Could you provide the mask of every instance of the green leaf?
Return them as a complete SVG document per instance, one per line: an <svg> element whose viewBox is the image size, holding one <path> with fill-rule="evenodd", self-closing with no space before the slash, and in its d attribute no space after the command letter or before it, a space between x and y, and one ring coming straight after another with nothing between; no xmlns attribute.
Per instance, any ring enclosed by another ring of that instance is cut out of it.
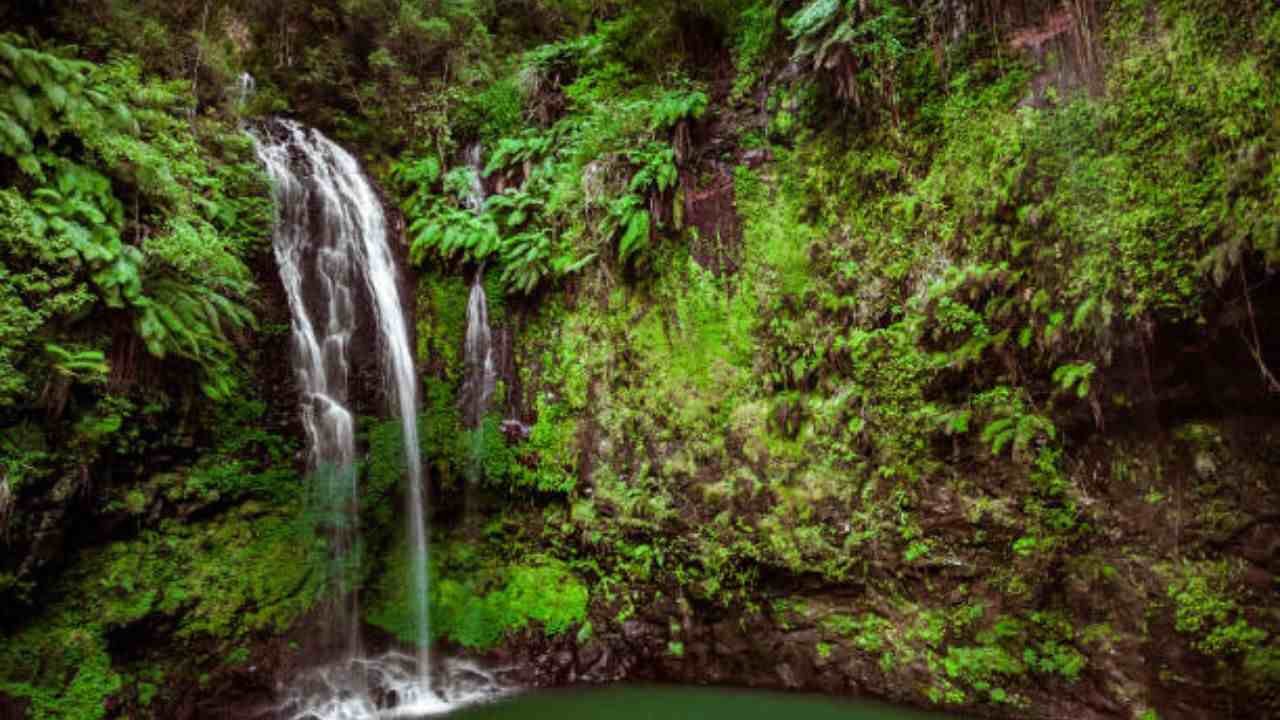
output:
<svg viewBox="0 0 1280 720"><path fill-rule="evenodd" d="M640 211L630 214L626 221L619 247L620 258L625 261L635 253L648 245L651 232L651 220L648 211Z"/></svg>
<svg viewBox="0 0 1280 720"><path fill-rule="evenodd" d="M14 156L31 153L33 149L32 141L26 129L15 119L7 113L0 111L0 139L8 142L0 145L0 149L8 148L7 154Z"/></svg>
<svg viewBox="0 0 1280 720"><path fill-rule="evenodd" d="M44 86L44 91L51 105L57 110L61 111L66 108L69 96L66 88L59 84L50 83Z"/></svg>
<svg viewBox="0 0 1280 720"><path fill-rule="evenodd" d="M9 90L9 95L10 103L18 118L29 128L33 123L35 106L30 96L20 86L12 85Z"/></svg>
<svg viewBox="0 0 1280 720"><path fill-rule="evenodd" d="M18 157L18 164L20 169L26 174L37 180L43 181L45 176L41 165L36 155L30 154L26 154Z"/></svg>

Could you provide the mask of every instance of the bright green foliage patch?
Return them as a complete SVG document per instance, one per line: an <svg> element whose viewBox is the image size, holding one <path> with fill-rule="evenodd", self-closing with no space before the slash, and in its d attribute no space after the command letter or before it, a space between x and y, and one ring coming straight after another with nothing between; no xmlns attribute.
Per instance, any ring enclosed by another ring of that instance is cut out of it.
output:
<svg viewBox="0 0 1280 720"><path fill-rule="evenodd" d="M1175 570L1176 574L1167 589L1167 595L1172 604L1176 630L1192 638L1194 647L1205 655L1223 660L1243 658L1243 666L1250 682L1260 687L1275 682L1280 676L1280 638L1250 623L1233 587L1236 583L1236 572L1227 562L1186 563Z"/></svg>
<svg viewBox="0 0 1280 720"><path fill-rule="evenodd" d="M133 540L120 542L87 553L60 580L53 600L34 622L6 640L0 654L0 691L31 700L34 719L94 720L105 716L105 699L121 690L123 680L106 651L106 633L139 623L170 619L177 624L167 643L178 655L187 647L221 646L231 640L283 633L312 606L326 578L309 521L266 513L251 503L215 521L200 523L170 522ZM208 662L214 658L189 657L174 661L175 666L194 660Z"/></svg>
<svg viewBox="0 0 1280 720"><path fill-rule="evenodd" d="M612 257L621 265L642 265L657 240L665 233L682 229L673 195L687 142L687 123L704 115L709 99L705 92L679 76L659 85L639 83L620 60L634 49L634 40L615 33L645 20L639 9L602 26L594 33L533 49L524 56L519 73L523 107L533 115L550 94L564 94L570 112L552 121L526 124L488 147L483 177L502 182L506 189L487 198L479 209L465 207L477 178L476 170L462 165L447 169L436 152L396 162L391 174L404 195L415 260L494 262L501 267L501 279L508 288L528 294L546 282L577 273L597 258ZM483 92L493 93L514 83L504 78ZM497 123L510 128L510 119Z"/></svg>
<svg viewBox="0 0 1280 720"><path fill-rule="evenodd" d="M315 561L318 550L310 524L304 519L254 518L254 508L249 504L224 522L193 528L168 526L155 533L145 533L139 540L109 546L98 560L102 575L86 577L101 598L101 616L108 626L125 625L151 614L182 615L177 637L204 635L222 639L260 632L282 632L311 605L324 578Z"/></svg>
<svg viewBox="0 0 1280 720"><path fill-rule="evenodd" d="M450 578L443 579L435 595L437 608L433 614L443 626L438 633L468 648L485 648L494 646L510 633L522 630L532 622L538 622L548 636L562 634L585 621L588 596L586 588L562 567L557 565L541 566L515 566L506 572L505 582L481 597L473 595L474 587Z"/></svg>
<svg viewBox="0 0 1280 720"><path fill-rule="evenodd" d="M577 460L574 442L574 423L557 404L540 404L537 422L530 428L527 440L512 444L500 429L498 417L492 414L485 417L479 428L464 432L462 441L470 452L467 463L479 471L478 479L491 486L516 491L532 490L542 493L569 493L574 489L577 479L574 472Z"/></svg>
<svg viewBox="0 0 1280 720"><path fill-rule="evenodd" d="M479 554L475 546L458 543L433 548L431 583L431 630L433 638L445 639L471 649L488 649L536 623L547 636L559 635L574 629L586 620L588 592L584 584L561 562L550 558L526 558L510 563ZM403 642L416 642L416 631L409 604L407 550L398 546L380 583L378 598L368 613L368 621L396 635Z"/></svg>
<svg viewBox="0 0 1280 720"><path fill-rule="evenodd" d="M16 160L24 175L4 201L5 223L23 225L28 231L8 239L4 252L6 268L15 275L7 281L29 289L35 305L24 320L31 334L53 321L72 326L78 312L93 304L130 311L137 336L155 357L178 356L202 368L202 389L211 396L228 396L233 379L228 370L234 354L226 332L251 325L253 317L240 302L252 286L243 259L250 238L264 234L267 206L260 197L244 197L261 190L253 164L235 162L247 156L247 141L226 134L218 137L231 163L213 164L203 151L191 126L177 114L185 99L181 84L142 80L137 64L122 60L102 66L31 48L15 35L0 36L0 57L8 83L0 111L0 153ZM127 218L121 197L133 197L132 215Z"/></svg>
<svg viewBox="0 0 1280 720"><path fill-rule="evenodd" d="M34 720L98 720L106 716L106 699L123 687L122 675L113 670L100 625L92 622L85 624L82 616L74 614L27 631L9 639L0 655L0 692L31 701L29 716Z"/></svg>

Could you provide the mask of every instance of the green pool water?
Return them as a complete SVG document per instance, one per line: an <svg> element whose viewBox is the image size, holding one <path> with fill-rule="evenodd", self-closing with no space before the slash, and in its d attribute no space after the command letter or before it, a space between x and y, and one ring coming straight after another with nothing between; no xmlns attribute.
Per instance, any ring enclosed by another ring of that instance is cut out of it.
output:
<svg viewBox="0 0 1280 720"><path fill-rule="evenodd" d="M655 686L625 686L612 688L532 693L516 696L498 702L470 707L451 714L450 720L807 720L948 720L948 716L898 708L871 702L807 695L796 695L713 688Z"/></svg>

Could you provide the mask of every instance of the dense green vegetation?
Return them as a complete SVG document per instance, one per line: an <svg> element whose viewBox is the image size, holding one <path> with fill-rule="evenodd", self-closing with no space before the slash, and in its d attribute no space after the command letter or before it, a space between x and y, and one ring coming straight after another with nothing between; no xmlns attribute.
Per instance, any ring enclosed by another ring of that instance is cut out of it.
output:
<svg viewBox="0 0 1280 720"><path fill-rule="evenodd" d="M0 167L0 604L0 690L37 718L161 717L184 697L206 693L282 637L301 637L325 585L323 524L309 515L285 373L288 317L273 293L270 198L241 121L290 113L356 149L404 220L403 251L415 274L423 455L436 491L431 600L433 636L453 650L606 645L665 678L851 690L1000 717L1063 717L1098 700L1116 717L1153 718L1175 706L1213 714L1280 708L1280 642L1273 537L1279 512L1273 325L1280 317L1274 278L1280 248L1280 11L1264 0L1131 0L1005 3L910 0L355 0L299 2L113 0L0 9ZM396 424L363 418L360 577L367 623L406 643L413 639L401 519L402 443ZM481 272L505 368L488 415L472 429L459 411L469 282ZM241 98L236 78L254 75L258 93ZM736 647L739 665L715 654Z"/></svg>
<svg viewBox="0 0 1280 720"><path fill-rule="evenodd" d="M863 607L879 608L843 632L837 607L806 616L830 631L814 650L822 660L848 642L890 676L908 672L931 703L1028 706L1027 685L1080 682L1091 649L1135 642L1103 615L1080 617L1063 595L1045 597L1041 578L1056 573L1091 584L1118 571L1094 555L1114 518L1082 475L1079 454L1085 438L1150 403L1126 356L1157 353L1157 327L1218 327L1222 304L1246 305L1277 253L1275 14L1256 6L1113 3L1093 47L1108 62L1076 70L1099 75L1099 91L1043 84L1043 69L980 34L940 55L926 32L943 20L902 3L811 3L794 10L760 4L703 9L735 63L734 81L653 73L610 33L649 10L623 14L579 38L525 50L511 72L524 92L525 125L496 140L483 122L470 138L491 148L483 182L494 192L478 214L465 207L472 168L447 169L434 146L424 160L398 161L417 260L425 266L489 260L490 276L538 299L516 365L539 368L507 407L574 422L579 464L543 452L532 456L559 469L590 463L591 484L525 518L542 529L542 542L595 578L593 598L603 617L621 625L674 589L682 602L750 608L774 590L760 575L778 572L873 588ZM1232 599L1215 616L1217 638L1196 647L1242 673L1220 680L1253 693L1275 680L1275 634L1234 620ZM428 270L421 331L426 347L458 347L465 287ZM1170 599L1177 614L1206 570L1158 563L1160 541L1138 532L1127 562L1159 566L1148 613ZM708 237L681 217L720 178L731 179L742 237ZM974 605L934 605L917 583L948 565L970 568L961 586L982 599ZM741 101L761 67L787 56L815 70L765 87L764 116ZM689 127L717 113L721 167L683 146ZM1255 362L1264 353L1246 315L1228 330ZM1264 616L1235 569L1213 582ZM939 502L958 502L964 530L936 529ZM1244 506L1219 497L1219 521L1242 528ZM650 213L638 240L619 213L622 206ZM559 266L579 275L567 300L554 295ZM458 377L459 358L434 354L440 378ZM484 538L495 550L525 543L526 532ZM1266 363L1244 363L1260 388L1274 384ZM1254 35L1224 43L1223 30L1250 19ZM709 105L676 106L672 98L692 87ZM549 271L531 279L521 262L550 257ZM1179 461L1173 447L1154 469L1158 479ZM742 160L755 149L775 158L762 168ZM552 240L527 251L521 244L529 231ZM485 468L489 481L512 476L500 465ZM1146 498L1159 505L1164 485L1156 479ZM635 119L673 117L672 129ZM550 56L559 86L545 80Z"/></svg>

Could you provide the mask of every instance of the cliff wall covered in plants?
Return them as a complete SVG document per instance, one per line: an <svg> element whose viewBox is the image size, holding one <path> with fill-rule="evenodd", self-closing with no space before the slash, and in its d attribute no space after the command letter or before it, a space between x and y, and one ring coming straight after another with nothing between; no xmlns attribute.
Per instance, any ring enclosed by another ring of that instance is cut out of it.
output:
<svg viewBox="0 0 1280 720"><path fill-rule="evenodd" d="M2 624L0 717L198 717L225 706L258 707L290 667L325 579L306 508L280 298L269 253L269 196L236 123L267 114L294 114L357 149L403 220L397 232L415 291L424 455L431 469L434 528L432 625L444 649L517 664L519 680L547 685L643 678L873 695L980 716L1030 718L1255 718L1280 714L1280 430L1275 266L1280 248L1280 14L1270 2L1210 0L871 0L640 2L374 0L326 3L154 2L139 0L0 11L16 33L0 37L3 308L0 312L0 478ZM379 643L410 642L407 561L398 532L399 439L393 424L365 418L366 618ZM479 423L464 417L466 305L477 274L488 294L499 389ZM240 73L256 77L257 95L240 94ZM362 412L379 407L371 379Z"/></svg>

